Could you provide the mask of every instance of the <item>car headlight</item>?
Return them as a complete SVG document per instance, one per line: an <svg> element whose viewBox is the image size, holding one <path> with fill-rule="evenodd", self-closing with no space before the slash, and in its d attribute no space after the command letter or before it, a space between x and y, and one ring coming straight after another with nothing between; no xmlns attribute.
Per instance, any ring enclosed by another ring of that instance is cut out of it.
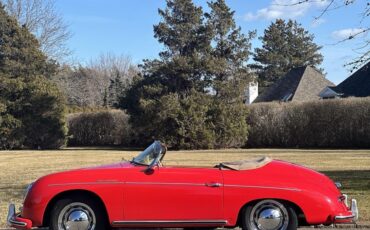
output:
<svg viewBox="0 0 370 230"><path fill-rule="evenodd" d="M25 200L34 183L35 182L31 183L27 186L27 187L24 194L24 199L22 200Z"/></svg>

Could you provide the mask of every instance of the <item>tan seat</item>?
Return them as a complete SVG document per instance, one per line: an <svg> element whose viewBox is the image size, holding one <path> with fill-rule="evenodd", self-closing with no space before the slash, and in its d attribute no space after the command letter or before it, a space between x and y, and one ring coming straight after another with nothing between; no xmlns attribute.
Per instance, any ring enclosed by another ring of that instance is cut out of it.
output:
<svg viewBox="0 0 370 230"><path fill-rule="evenodd" d="M246 160L231 162L226 162L220 163L218 167L221 169L243 170L254 169L259 168L264 166L272 161L272 159L268 157L261 157L259 158Z"/></svg>

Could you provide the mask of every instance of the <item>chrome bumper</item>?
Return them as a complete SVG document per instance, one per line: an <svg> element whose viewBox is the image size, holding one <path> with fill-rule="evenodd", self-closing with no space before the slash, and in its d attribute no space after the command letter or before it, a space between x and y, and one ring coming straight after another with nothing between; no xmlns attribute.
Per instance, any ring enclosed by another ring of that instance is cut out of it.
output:
<svg viewBox="0 0 370 230"><path fill-rule="evenodd" d="M10 204L9 206L7 220L7 224L12 227L26 228L27 224L26 222L17 221L16 219L15 206L14 204Z"/></svg>
<svg viewBox="0 0 370 230"><path fill-rule="evenodd" d="M343 220L352 219L353 221L357 221L359 216L358 211L357 201L356 199L352 199L351 201L351 205L350 209L352 213L352 215L344 216L335 216L334 219L337 220ZM347 199L345 202L347 203Z"/></svg>

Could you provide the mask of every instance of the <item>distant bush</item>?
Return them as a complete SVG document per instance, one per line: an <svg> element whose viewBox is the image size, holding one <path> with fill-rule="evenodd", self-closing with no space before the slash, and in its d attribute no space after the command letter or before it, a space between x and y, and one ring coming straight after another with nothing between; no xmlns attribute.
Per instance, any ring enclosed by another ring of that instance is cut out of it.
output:
<svg viewBox="0 0 370 230"><path fill-rule="evenodd" d="M125 145L129 144L130 140L130 128L128 122L128 116L125 112L118 110L111 110L107 111L70 114L67 119L68 121L69 137L68 146L95 146L118 145Z"/></svg>
<svg viewBox="0 0 370 230"><path fill-rule="evenodd" d="M370 98L350 98L342 99L294 103L262 103L251 105L248 120L250 127L247 145L250 147L307 147L320 148L324 147L331 148L366 148L370 147Z"/></svg>

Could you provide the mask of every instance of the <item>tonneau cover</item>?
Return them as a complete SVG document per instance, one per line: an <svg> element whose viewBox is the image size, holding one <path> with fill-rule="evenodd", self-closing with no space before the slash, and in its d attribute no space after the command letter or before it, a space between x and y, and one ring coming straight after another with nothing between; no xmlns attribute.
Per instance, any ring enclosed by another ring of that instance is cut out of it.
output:
<svg viewBox="0 0 370 230"><path fill-rule="evenodd" d="M222 169L242 170L254 169L259 168L264 166L272 161L272 159L268 157L260 157L258 158L252 159L239 161L231 162L224 162L219 164L219 168Z"/></svg>

